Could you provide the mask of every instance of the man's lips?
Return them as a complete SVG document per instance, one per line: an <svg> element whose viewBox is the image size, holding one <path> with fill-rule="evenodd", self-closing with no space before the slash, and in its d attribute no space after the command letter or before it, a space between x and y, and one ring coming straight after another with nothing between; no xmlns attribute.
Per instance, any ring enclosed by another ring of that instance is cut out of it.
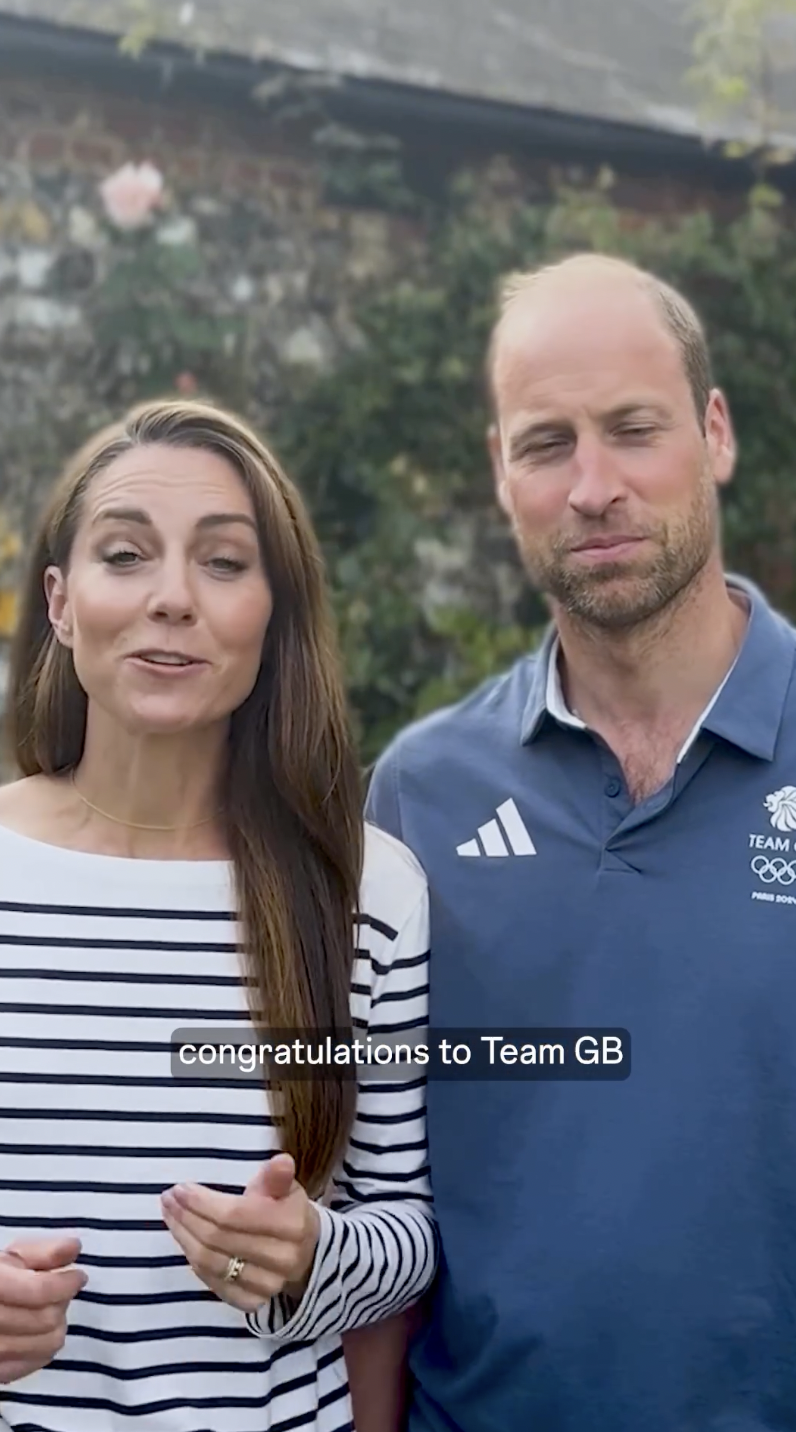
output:
<svg viewBox="0 0 796 1432"><path fill-rule="evenodd" d="M645 540L644 536L626 534L618 534L616 535L590 538L571 547L572 552L608 551L618 548L637 544Z"/></svg>
<svg viewBox="0 0 796 1432"><path fill-rule="evenodd" d="M610 538L595 538L571 548L569 554L570 560L577 564L586 563L593 565L607 564L633 558L646 538L635 536L617 536Z"/></svg>

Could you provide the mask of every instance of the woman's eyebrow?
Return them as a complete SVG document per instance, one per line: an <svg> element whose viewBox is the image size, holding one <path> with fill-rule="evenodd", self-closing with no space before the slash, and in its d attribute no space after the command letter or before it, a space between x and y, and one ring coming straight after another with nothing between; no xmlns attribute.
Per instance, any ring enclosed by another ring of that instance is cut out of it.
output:
<svg viewBox="0 0 796 1432"><path fill-rule="evenodd" d="M107 508L102 510L93 518L92 526L110 520L131 522L151 527L153 523L148 514L141 509L127 508ZM201 530L229 524L244 524L257 533L256 523L250 516L240 513L214 513L205 515L197 521L196 527Z"/></svg>

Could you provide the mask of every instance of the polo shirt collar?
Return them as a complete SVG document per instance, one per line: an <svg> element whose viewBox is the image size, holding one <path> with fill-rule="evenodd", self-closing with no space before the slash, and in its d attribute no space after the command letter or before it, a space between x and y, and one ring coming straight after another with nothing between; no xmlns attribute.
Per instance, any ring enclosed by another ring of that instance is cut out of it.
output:
<svg viewBox="0 0 796 1432"><path fill-rule="evenodd" d="M684 758L703 729L762 759L773 759L787 694L793 674L796 639L793 630L773 611L757 588L743 578L728 576L728 584L742 591L749 603L749 617L745 636L735 662L706 707L679 753L678 762ZM586 730L585 724L567 708L560 682L558 663L559 641L554 625L547 631L532 670L530 686L522 717L521 738L523 745L535 739L548 718L571 729Z"/></svg>
<svg viewBox="0 0 796 1432"><path fill-rule="evenodd" d="M796 635L790 625L770 607L759 590L750 583L734 576L729 581L744 591L750 602L750 616L744 641L726 684L705 719L704 729L755 756L771 761L774 756L788 693L792 683L796 653Z"/></svg>

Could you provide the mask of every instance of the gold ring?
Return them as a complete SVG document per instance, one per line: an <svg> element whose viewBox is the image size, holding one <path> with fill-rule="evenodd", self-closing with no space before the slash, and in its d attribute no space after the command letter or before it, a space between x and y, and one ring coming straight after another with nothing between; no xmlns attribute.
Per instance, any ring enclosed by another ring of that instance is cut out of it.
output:
<svg viewBox="0 0 796 1432"><path fill-rule="evenodd" d="M234 1255L229 1261L227 1268L224 1274L223 1281L228 1282L233 1282L239 1277L245 1265L244 1260Z"/></svg>

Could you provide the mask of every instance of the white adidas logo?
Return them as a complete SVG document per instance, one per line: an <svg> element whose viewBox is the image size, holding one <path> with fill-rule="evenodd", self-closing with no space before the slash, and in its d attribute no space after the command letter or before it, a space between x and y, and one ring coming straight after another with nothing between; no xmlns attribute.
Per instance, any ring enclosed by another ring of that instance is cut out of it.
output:
<svg viewBox="0 0 796 1432"><path fill-rule="evenodd" d="M537 852L513 799L509 799L496 809L496 818L479 827L476 838L457 846L457 855L465 857L478 857L484 855L493 857L522 856L534 856Z"/></svg>

